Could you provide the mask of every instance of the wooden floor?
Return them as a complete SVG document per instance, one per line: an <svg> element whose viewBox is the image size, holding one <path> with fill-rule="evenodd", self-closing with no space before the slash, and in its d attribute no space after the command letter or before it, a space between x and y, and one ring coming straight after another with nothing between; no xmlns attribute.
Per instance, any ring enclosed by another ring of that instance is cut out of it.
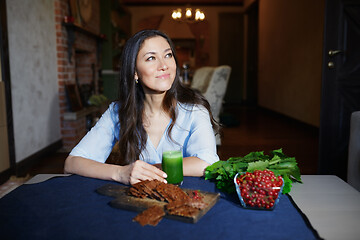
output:
<svg viewBox="0 0 360 240"><path fill-rule="evenodd" d="M302 174L316 174L318 161L318 129L291 119L279 114L257 107L234 106L232 107L225 107L222 121L229 126L223 128L224 137L218 151L221 160L225 160L230 157L239 156L243 156L253 151L264 151L266 155L271 150L282 148L284 153L288 156L295 157L300 168ZM56 152L40 159L39 163L30 170L29 175L35 175L41 173L63 173L63 169L64 161L68 153L60 152Z"/></svg>
<svg viewBox="0 0 360 240"><path fill-rule="evenodd" d="M229 115L235 117L238 122L238 126L224 128L224 136L221 147L219 147L218 154L223 161L230 157L237 156L243 156L253 151L264 151L265 154L269 154L269 151L282 148L283 152L288 156L296 158L302 174L317 174L319 138L318 133L318 128L311 126L262 108L254 107L237 107L225 109L224 113Z"/></svg>

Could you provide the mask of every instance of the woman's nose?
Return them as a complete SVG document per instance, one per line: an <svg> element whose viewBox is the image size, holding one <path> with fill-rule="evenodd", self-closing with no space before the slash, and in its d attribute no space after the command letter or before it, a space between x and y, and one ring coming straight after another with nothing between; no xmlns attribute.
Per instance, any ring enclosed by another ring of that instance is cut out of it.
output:
<svg viewBox="0 0 360 240"><path fill-rule="evenodd" d="M164 60L160 60L159 63L159 68L160 70L164 70L168 69L168 67L165 61Z"/></svg>

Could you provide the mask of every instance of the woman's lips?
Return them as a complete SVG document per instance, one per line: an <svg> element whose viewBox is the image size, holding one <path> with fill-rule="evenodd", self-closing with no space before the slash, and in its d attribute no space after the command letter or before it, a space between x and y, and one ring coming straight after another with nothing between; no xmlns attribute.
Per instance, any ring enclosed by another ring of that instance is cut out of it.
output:
<svg viewBox="0 0 360 240"><path fill-rule="evenodd" d="M170 74L165 74L157 76L157 78L164 79L171 77L170 76Z"/></svg>

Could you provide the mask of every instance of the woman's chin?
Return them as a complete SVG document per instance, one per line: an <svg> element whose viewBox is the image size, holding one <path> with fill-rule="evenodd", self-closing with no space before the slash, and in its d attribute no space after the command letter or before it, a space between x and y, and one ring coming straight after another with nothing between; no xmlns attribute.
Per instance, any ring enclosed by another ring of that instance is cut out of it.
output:
<svg viewBox="0 0 360 240"><path fill-rule="evenodd" d="M153 88L148 88L144 89L145 91L145 93L155 93L159 94L164 93L169 90L171 89L172 85L168 84L160 84L158 85Z"/></svg>

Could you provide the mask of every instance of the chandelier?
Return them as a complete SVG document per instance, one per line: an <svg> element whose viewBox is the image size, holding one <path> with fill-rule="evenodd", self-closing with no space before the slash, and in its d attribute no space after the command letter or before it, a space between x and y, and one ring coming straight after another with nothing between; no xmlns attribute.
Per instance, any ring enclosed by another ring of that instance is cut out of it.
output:
<svg viewBox="0 0 360 240"><path fill-rule="evenodd" d="M177 21L188 22L195 22L202 21L205 19L205 15L204 12L199 9L196 9L194 13L192 9L192 8L189 7L185 9L185 14L183 17L182 10L181 8L180 8L173 10L172 15L171 15L173 19Z"/></svg>

